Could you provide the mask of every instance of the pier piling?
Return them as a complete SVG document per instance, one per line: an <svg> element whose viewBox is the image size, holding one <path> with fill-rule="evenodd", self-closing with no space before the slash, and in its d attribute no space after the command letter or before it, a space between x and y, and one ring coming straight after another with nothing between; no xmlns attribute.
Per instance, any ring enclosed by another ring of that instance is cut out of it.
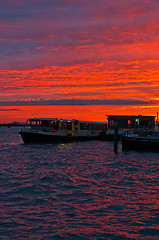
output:
<svg viewBox="0 0 159 240"><path fill-rule="evenodd" d="M118 145L117 147L118 143L118 123L116 120L114 123L114 151L117 151L118 149Z"/></svg>

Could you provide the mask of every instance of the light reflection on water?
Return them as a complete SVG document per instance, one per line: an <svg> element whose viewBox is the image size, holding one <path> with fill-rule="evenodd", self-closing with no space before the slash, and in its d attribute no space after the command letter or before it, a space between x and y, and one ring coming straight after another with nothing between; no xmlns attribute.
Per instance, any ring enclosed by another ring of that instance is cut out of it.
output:
<svg viewBox="0 0 159 240"><path fill-rule="evenodd" d="M113 150L113 143L100 141L80 142L64 144L23 144L18 132L19 128L0 128L1 137L0 142L0 157L1 161L0 168L0 186L1 198L0 202L1 216L0 230L2 238L7 239L113 239L158 239L158 167L159 154L130 151L122 151L120 143L116 154Z"/></svg>

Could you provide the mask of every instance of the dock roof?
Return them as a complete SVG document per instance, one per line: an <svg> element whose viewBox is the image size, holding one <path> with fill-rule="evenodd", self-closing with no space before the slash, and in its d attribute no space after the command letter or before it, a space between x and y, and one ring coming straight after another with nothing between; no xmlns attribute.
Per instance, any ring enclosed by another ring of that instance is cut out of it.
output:
<svg viewBox="0 0 159 240"><path fill-rule="evenodd" d="M149 119L153 119L157 116L150 116L136 115L105 115L109 118L107 119L113 119L111 120L116 119L129 119L127 120L134 119L146 119L144 120Z"/></svg>

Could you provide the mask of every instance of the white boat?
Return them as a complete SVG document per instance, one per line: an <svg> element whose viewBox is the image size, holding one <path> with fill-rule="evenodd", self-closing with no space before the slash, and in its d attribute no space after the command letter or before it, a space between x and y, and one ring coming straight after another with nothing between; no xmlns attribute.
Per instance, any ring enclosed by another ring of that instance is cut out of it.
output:
<svg viewBox="0 0 159 240"><path fill-rule="evenodd" d="M26 121L30 123L30 128L25 128L27 127L22 128L20 132L19 132L23 139L24 143L41 142L69 142L79 140L92 140L99 139L103 140L106 135L106 130L107 126L105 122L79 121L74 119L73 120L69 120L54 118L31 118Z"/></svg>

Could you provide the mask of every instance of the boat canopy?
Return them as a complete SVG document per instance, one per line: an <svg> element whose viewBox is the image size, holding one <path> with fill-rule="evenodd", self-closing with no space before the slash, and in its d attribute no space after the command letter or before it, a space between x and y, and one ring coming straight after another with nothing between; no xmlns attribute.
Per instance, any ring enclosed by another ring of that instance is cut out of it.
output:
<svg viewBox="0 0 159 240"><path fill-rule="evenodd" d="M35 117L27 119L27 122L31 122L36 121L34 122L39 121L54 121L69 122L74 122L85 123L100 124L108 124L106 122L102 122L88 121L84 121L73 119L72 120L66 119L51 118L33 118Z"/></svg>

